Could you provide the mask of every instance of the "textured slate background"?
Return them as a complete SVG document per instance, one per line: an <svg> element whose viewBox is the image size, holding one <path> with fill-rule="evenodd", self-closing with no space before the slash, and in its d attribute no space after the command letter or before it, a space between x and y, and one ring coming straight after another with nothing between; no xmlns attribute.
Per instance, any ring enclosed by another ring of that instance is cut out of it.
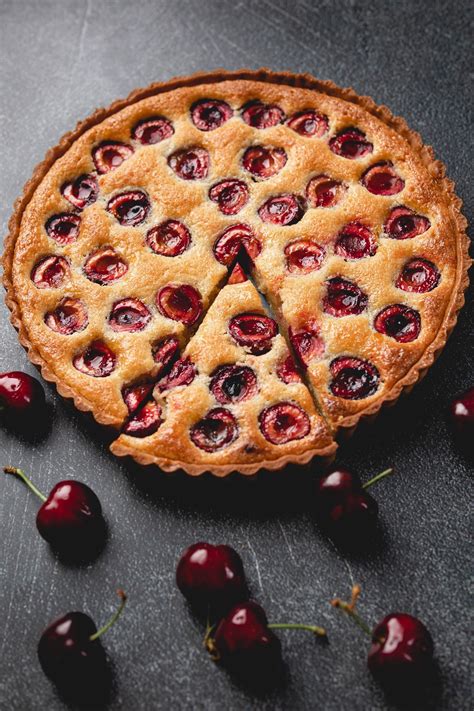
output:
<svg viewBox="0 0 474 711"><path fill-rule="evenodd" d="M341 449L340 460L366 477L392 464L398 474L377 488L384 530L371 551L346 557L319 533L311 519L311 480L301 472L263 476L258 481L202 479L194 482L182 476L155 475L115 460L107 451L107 434L47 388L55 410L52 432L36 446L0 431L0 462L22 466L45 491L60 478L76 477L92 485L102 500L111 527L108 546L94 565L82 568L68 566L55 559L35 530L36 500L13 478L0 482L0 709L65 709L38 666L35 647L43 627L60 612L80 608L102 621L115 606L115 588L121 584L131 597L126 615L106 639L116 672L116 688L109 708L131 711L171 708L378 710L392 708L365 670L367 639L327 605L333 595L347 593L352 581L363 583L362 613L372 623L394 608L418 614L433 632L442 679L442 690L428 707L461 711L470 708L469 687L466 580L469 564L467 501L472 493L469 464L454 447L445 422L445 408L451 396L472 384L474 309L471 289L466 308L444 354L415 392ZM270 66L276 69L307 71L370 95L407 119L445 162L472 219L472 67L469 56L473 15L468 2L354 2L261 0L253 2L186 1L0 0L0 55L1 137L0 218L3 235L15 197L48 147L91 110L152 81L202 69ZM327 648L307 635L282 634L289 675L282 689L260 699L233 684L224 672L214 668L201 647L202 627L189 613L174 583L174 565L181 550L196 539L232 543L242 554L255 595L273 619L312 620L328 627L331 641ZM0 370L23 368L33 372L2 307Z"/></svg>

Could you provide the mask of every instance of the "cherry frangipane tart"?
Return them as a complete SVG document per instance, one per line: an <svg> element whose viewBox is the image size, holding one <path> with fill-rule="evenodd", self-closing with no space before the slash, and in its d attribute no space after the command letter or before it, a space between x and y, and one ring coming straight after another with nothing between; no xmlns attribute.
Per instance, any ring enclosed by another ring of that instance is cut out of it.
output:
<svg viewBox="0 0 474 711"><path fill-rule="evenodd" d="M462 306L469 262L460 202L431 151L402 121L366 98L309 77L261 71L200 75L155 85L92 115L50 151L26 187L12 218L4 259L7 302L29 356L62 393L101 422L123 430L114 451L196 473L207 469L221 474L236 469L246 472L303 460L331 449L326 432L354 426L361 416L372 414L418 380L441 350ZM257 321L243 304L257 297L249 280L225 285L236 262L246 267L274 310ZM285 443L263 436L293 418L311 423L305 435ZM225 299L234 294L237 321L227 324ZM252 394L240 400L224 401L229 374L229 389ZM252 329L269 333L260 345L253 343ZM271 407L281 402L289 403L285 417ZM205 444L207 430L213 436L220 447ZM234 335L245 333L247 342L237 344ZM288 349L286 366L277 360ZM235 377L222 368L240 368ZM289 348L299 364L292 366Z"/></svg>

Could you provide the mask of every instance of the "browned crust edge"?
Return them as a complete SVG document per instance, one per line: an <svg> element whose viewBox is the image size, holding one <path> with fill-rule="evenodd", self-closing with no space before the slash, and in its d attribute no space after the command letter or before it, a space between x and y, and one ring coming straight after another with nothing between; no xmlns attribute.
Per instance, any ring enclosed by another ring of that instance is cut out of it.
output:
<svg viewBox="0 0 474 711"><path fill-rule="evenodd" d="M23 212L37 187L56 160L62 156L80 136L92 127L129 105L154 95L180 88L231 80L246 80L273 83L314 90L358 105L390 127L407 140L413 151L417 153L446 197L452 208L453 225L457 244L456 280L441 328L419 360L396 385L385 399L376 402L362 411L343 420L338 427L343 430L353 430L362 418L371 418L378 413L382 406L394 404L403 392L410 390L425 373L439 355L455 325L459 311L464 303L464 292L469 283L468 270L471 264L469 253L469 240L466 234L467 222L461 212L462 200L456 195L454 182L447 178L444 165L436 159L432 147L424 145L420 135L410 129L403 118L394 116L386 106L376 104L370 97L360 96L351 88L341 88L329 80L318 80L309 74L293 74L289 72L276 72L264 69L227 71L222 69L172 79L166 82L156 82L145 88L134 90L127 98L115 101L109 107L98 109L62 137L56 146L48 150L43 161L36 166L20 197L16 200L9 223L2 261L4 287L6 291L6 303L11 312L10 319L29 358L40 370L45 379L54 383L62 396L73 400L80 411L92 411L89 402L59 380L30 340L21 319L19 304L15 298L12 280L12 269L15 244L19 233ZM163 459L135 453L133 458L140 464L157 464L165 471L183 470L192 475L197 475L207 471L221 477L235 471L248 475L254 474L260 469L278 470L289 463L306 464L315 456L329 457L335 452L336 444L322 450L309 450L301 455L283 457L276 460L238 466L228 465L210 467ZM131 454L125 446L114 443L113 451L118 457ZM106 425L117 424L106 413L96 416L96 421Z"/></svg>

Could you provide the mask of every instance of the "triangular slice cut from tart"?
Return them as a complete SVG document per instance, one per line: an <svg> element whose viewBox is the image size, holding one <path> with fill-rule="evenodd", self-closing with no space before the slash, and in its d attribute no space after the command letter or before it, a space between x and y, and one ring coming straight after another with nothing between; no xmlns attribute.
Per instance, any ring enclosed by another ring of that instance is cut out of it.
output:
<svg viewBox="0 0 474 711"><path fill-rule="evenodd" d="M282 467L290 457L292 462L306 463L315 455L330 457L336 448L325 422L316 409L310 393L302 381L276 323L264 310L258 291L238 265L233 271L228 283L219 293L196 333L189 342L182 356L156 385L152 397L145 398L125 425L123 433L111 446L112 453L123 456L128 455L145 464L153 463L168 471L184 466L188 472L197 474L207 471L224 475L235 469L250 475L262 467L272 469Z"/></svg>

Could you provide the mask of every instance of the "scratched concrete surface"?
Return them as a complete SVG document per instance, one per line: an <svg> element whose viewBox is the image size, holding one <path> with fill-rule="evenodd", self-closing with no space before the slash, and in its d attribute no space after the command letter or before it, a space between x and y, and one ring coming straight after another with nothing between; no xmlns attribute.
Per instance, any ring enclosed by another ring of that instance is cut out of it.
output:
<svg viewBox="0 0 474 711"><path fill-rule="evenodd" d="M36 533L34 519L37 504L15 479L0 482L0 709L20 711L66 708L40 670L34 649L42 629L59 612L80 608L102 621L114 608L116 586L125 587L131 600L122 621L107 637L106 644L114 663L116 683L109 708L136 711L155 709L324 709L328 711L379 711L393 708L365 671L367 640L327 605L333 595L347 593L352 581L363 583L362 613L373 623L392 608L419 614L433 632L442 681L441 690L425 707L461 711L470 709L466 579L469 566L468 503L472 491L469 466L453 445L445 423L445 408L451 396L472 384L474 308L471 289L467 306L444 354L412 395L341 449L340 460L366 477L392 464L398 474L376 490L382 513L383 534L374 549L356 556L344 556L321 535L310 519L311 482L299 472L261 477L258 481L187 480L184 476L155 476L114 459L107 451L107 434L47 388L55 411L52 432L35 446L0 430L0 462L21 465L45 491L60 478L76 477L92 485L103 502L110 526L109 544L94 566L70 567L56 560ZM472 147L472 14L470 2L395 2L307 0L205 1L0 0L0 67L1 135L0 219L3 236L14 199L49 146L91 110L152 81L204 69L267 66L311 73L355 88L402 115L432 144L458 185L469 219L473 209ZM282 689L259 697L236 685L207 659L201 644L202 627L192 618L174 584L174 567L181 549L198 538L232 544L241 552L255 596L267 609L271 619L321 622L331 633L327 647L304 635L282 635L288 674ZM23 368L34 373L1 306L0 370Z"/></svg>

